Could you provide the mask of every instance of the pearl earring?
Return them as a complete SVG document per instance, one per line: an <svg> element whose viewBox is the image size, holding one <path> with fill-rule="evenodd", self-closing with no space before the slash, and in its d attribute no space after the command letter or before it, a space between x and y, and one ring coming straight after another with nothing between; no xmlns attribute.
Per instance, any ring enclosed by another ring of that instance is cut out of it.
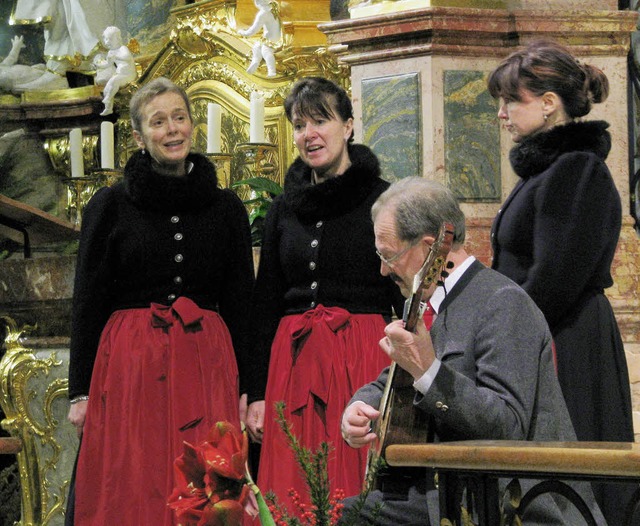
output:
<svg viewBox="0 0 640 526"><path fill-rule="evenodd" d="M548 120L548 116L549 115L545 114L543 116L544 121L547 121Z"/></svg>

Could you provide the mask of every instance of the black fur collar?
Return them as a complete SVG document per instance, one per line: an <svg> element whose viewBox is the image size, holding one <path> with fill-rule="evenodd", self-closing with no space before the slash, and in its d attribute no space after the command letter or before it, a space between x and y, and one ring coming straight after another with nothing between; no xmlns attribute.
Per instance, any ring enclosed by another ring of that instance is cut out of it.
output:
<svg viewBox="0 0 640 526"><path fill-rule="evenodd" d="M536 134L526 138L512 149L509 156L514 171L522 178L528 178L543 172L562 154L576 151L591 152L605 160L611 148L611 137L607 129L610 125L603 121L586 121L584 122L574 122L561 126L557 126L546 132Z"/></svg>
<svg viewBox="0 0 640 526"><path fill-rule="evenodd" d="M380 175L380 168L378 160L371 150L364 145L352 144L349 147L349 156L352 164L341 176L335 177L316 185L311 183L311 169L298 157L291 166L286 174L284 186L284 200L291 207L301 220L311 221L322 217L327 218L339 216L355 208L369 196L373 188L381 182Z"/></svg>
<svg viewBox="0 0 640 526"><path fill-rule="evenodd" d="M215 167L202 154L190 153L187 158L187 162L193 163L193 169L184 177L179 177L160 175L153 171L150 154L137 151L131 157L125 166L124 175L124 182L125 190L134 203L138 206L145 209L175 211L198 210L208 205L213 201L217 188L217 179Z"/></svg>

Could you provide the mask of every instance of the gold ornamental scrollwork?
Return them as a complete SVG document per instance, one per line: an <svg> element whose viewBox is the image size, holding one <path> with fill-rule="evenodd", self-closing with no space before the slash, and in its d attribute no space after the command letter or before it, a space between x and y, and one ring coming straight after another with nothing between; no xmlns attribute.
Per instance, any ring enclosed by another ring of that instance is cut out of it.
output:
<svg viewBox="0 0 640 526"><path fill-rule="evenodd" d="M6 416L0 424L12 436L21 440L24 446L17 456L21 490L22 525L44 525L63 524L65 501L77 447L77 440L74 429L65 419L68 408L67 389L68 349L31 349L24 345L28 340L25 335L35 329L30 327L17 328L15 321L7 316L0 316L0 321L8 328L5 340L6 351L0 362L0 404Z"/></svg>
<svg viewBox="0 0 640 526"><path fill-rule="evenodd" d="M178 50L186 55L194 57L209 57L214 50L210 43L213 39L227 40L220 35L236 36L236 1L226 1L207 9L201 8L194 11L190 9L177 9L172 12L178 15L178 23L171 33L170 38Z"/></svg>
<svg viewBox="0 0 640 526"><path fill-rule="evenodd" d="M67 177L71 175L70 146L70 142L68 134L60 136L48 138L45 142L44 147L52 163L54 170L59 174ZM98 164L97 154L98 136L83 134L82 141L83 162L85 171L89 171L97 168Z"/></svg>
<svg viewBox="0 0 640 526"><path fill-rule="evenodd" d="M522 488L519 479L513 478L507 485L504 491L501 508L501 526L511 525L514 526L522 526L522 521L518 514L518 512L522 499Z"/></svg>
<svg viewBox="0 0 640 526"><path fill-rule="evenodd" d="M460 521L460 526L478 526L472 519L471 515L466 508L462 506L461 508ZM447 518L442 518L440 521L440 526L458 526L456 523Z"/></svg>

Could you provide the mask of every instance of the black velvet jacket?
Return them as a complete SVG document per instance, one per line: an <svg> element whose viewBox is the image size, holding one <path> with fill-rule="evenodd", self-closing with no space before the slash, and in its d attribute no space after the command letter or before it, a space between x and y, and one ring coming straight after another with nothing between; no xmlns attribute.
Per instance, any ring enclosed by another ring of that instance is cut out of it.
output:
<svg viewBox="0 0 640 526"><path fill-rule="evenodd" d="M281 318L286 314L301 313L318 305L342 307L352 313L377 313L390 317L394 306L401 313L403 301L398 288L390 279L380 275L380 262L376 254L370 208L377 198L390 184L381 179L378 160L368 148L362 145L351 145L348 152L353 165L343 174L314 186L311 182L311 169L299 158L292 164L286 176L283 194L274 200L265 222L265 234L252 309L252 323L254 356L252 360L252 381L249 391L250 402L264 396L271 345Z"/></svg>
<svg viewBox="0 0 640 526"><path fill-rule="evenodd" d="M493 224L492 241L494 256L492 267L511 278L528 292L544 313L552 329L558 326L583 295L603 290L613 284L610 270L621 227L621 207L620 198L610 173L604 161L612 145L607 123L601 121L573 122L527 138L512 149L510 159L514 169L521 179L503 205Z"/></svg>
<svg viewBox="0 0 640 526"><path fill-rule="evenodd" d="M125 166L124 181L98 191L86 207L83 216L74 288L69 386L70 397L88 393L90 379L101 331L112 312L121 309L149 306L152 302L170 305L178 296L187 296L203 308L218 310L230 330L237 356L244 352L250 297L253 284L253 269L248 218L243 204L232 191L218 189L215 169L203 155L190 154L187 160L194 164L192 170L184 177L163 176L153 172L149 155L136 152Z"/></svg>

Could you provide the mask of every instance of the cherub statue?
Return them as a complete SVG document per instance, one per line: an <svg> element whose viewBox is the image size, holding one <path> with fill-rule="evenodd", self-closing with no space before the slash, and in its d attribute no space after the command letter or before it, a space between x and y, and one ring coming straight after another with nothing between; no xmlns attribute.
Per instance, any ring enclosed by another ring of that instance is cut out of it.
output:
<svg viewBox="0 0 640 526"><path fill-rule="evenodd" d="M259 10L251 26L245 30L238 31L241 36L249 37L254 35L261 29L263 29L263 36L252 48L253 53L252 60L246 71L249 73L254 73L264 58L267 67L268 77L274 77L276 74L275 48L281 43L282 35L282 27L278 12L278 5L276 0L254 0L254 3Z"/></svg>
<svg viewBox="0 0 640 526"><path fill-rule="evenodd" d="M123 43L120 29L114 26L108 26L103 33L103 43L108 50L106 57L103 55L99 55L93 60L96 67L96 84L105 86L103 92L103 102L105 107L101 114L103 116L113 113L113 107L115 95L121 88L134 81L137 77L137 72L134 59L130 49Z"/></svg>
<svg viewBox="0 0 640 526"><path fill-rule="evenodd" d="M30 66L28 65L17 64L20 52L25 46L23 36L15 36L12 40L12 47L9 53L0 64L0 91L7 92L13 91L16 86L22 83L27 83L35 80L41 77L45 73L46 68L44 63Z"/></svg>

